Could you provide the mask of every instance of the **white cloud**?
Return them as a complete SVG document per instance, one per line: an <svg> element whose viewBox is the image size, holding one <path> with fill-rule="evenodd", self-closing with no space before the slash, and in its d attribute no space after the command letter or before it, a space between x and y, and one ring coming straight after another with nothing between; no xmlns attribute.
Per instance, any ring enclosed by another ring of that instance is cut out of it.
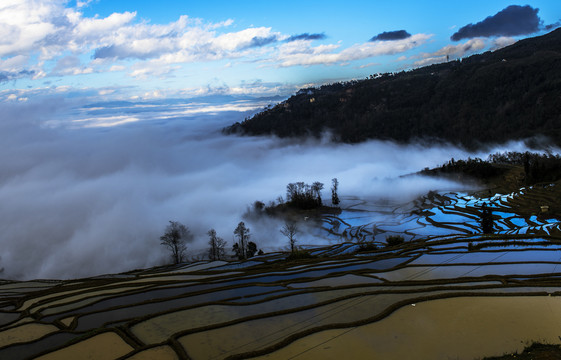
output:
<svg viewBox="0 0 561 360"><path fill-rule="evenodd" d="M93 0L77 0L76 3L77 8L80 8L88 6L92 1Z"/></svg>
<svg viewBox="0 0 561 360"><path fill-rule="evenodd" d="M320 45L312 48L310 41L299 41L281 46L279 54L274 60L279 66L284 67L302 65L306 66L323 64L328 65L370 58L383 55L391 55L404 52L424 44L432 35L422 34L416 34L406 39L395 41L381 41L356 44L339 52L333 52L341 46L337 45Z"/></svg>
<svg viewBox="0 0 561 360"><path fill-rule="evenodd" d="M166 75L179 68L179 66L171 66L165 65L155 62L143 62L133 65L133 66L129 75L130 76L137 79L146 79L150 77L162 77Z"/></svg>
<svg viewBox="0 0 561 360"><path fill-rule="evenodd" d="M271 41L272 42L276 41L281 34L271 32L271 28L260 27L258 28L250 28L237 32L224 34L219 36L212 40L212 48L222 51L233 51L243 49L250 47L256 47L260 45L259 40L263 38L263 42Z"/></svg>
<svg viewBox="0 0 561 360"><path fill-rule="evenodd" d="M102 89L98 91L99 95L103 96L113 94L115 91L115 89Z"/></svg>
<svg viewBox="0 0 561 360"><path fill-rule="evenodd" d="M121 71L125 70L126 68L125 66L119 65L112 65L109 70L110 72Z"/></svg>
<svg viewBox="0 0 561 360"><path fill-rule="evenodd" d="M79 0L74 7L67 7L69 3L65 0L3 0L0 6L0 33L4 35L0 40L0 69L9 68L14 74L26 69L28 76L38 79L51 75L75 75L94 72L130 70L130 75L136 78L145 78L153 76L164 76L178 68L174 64L244 58L250 61L266 61L277 66L284 67L300 65L341 64L372 57L403 52L418 46L426 41L431 35L418 34L404 40L388 42L372 42L357 44L341 50L341 44L323 44L315 47L307 40L283 42L290 36L274 31L269 27L251 27L235 31L226 31L234 22L230 19L216 23L208 23L182 15L176 21L165 24L151 24L147 21L138 21L136 12L113 13L105 17L87 17L81 11L91 1ZM76 57L85 54L95 58L88 64L77 64L69 67L70 56Z"/></svg>
<svg viewBox="0 0 561 360"><path fill-rule="evenodd" d="M83 66L79 58L75 56L67 56L58 60L55 66L52 70L50 74L55 76L74 75L86 74L93 73L93 68L89 67Z"/></svg>
<svg viewBox="0 0 561 360"><path fill-rule="evenodd" d="M78 17L75 19L76 25L73 30L74 39L83 41L86 40L90 40L96 42L110 36L108 37L119 36L113 32L115 32L131 22L136 17L136 12L126 12L122 13L114 13L105 18L86 18Z"/></svg>

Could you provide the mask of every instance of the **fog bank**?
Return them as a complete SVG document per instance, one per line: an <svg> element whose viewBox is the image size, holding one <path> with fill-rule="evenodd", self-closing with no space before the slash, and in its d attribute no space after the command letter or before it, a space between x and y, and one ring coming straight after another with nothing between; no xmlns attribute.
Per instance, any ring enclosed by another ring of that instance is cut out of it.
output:
<svg viewBox="0 0 561 360"><path fill-rule="evenodd" d="M453 157L457 159L475 155L451 146L429 148L418 145L397 145L390 142L372 141L356 145L336 144L319 141L295 142L266 137L221 136L219 129L243 117L263 104L244 101L227 104L126 104L76 108L76 103L68 104L60 98L41 102L0 105L3 116L0 122L1 163L0 182L0 265L4 270L0 277L12 279L53 278L72 278L117 272L163 264L170 260L159 240L169 220L180 221L189 227L196 237L189 247L188 256L205 249L208 239L206 232L212 227L231 247L234 229L248 206L256 200L267 202L285 194L286 184L297 181L326 183L324 198L329 199L330 180L336 176L340 183L339 195L378 196L408 200L434 189L457 189L460 185L444 180L399 176L441 164ZM275 227L249 223L255 243L266 249L285 246L285 240ZM522 145L510 144L509 149L522 150Z"/></svg>

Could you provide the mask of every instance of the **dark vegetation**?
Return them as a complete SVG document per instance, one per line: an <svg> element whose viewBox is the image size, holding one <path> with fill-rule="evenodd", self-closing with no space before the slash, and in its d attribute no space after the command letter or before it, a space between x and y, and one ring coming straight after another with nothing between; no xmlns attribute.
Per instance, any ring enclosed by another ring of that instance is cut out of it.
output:
<svg viewBox="0 0 561 360"><path fill-rule="evenodd" d="M358 253L375 251L378 250L378 247L375 243L371 242L361 242L357 251Z"/></svg>
<svg viewBox="0 0 561 360"><path fill-rule="evenodd" d="M174 221L170 221L164 233L160 238L161 244L165 246L170 252L171 258L174 264L179 264L187 261L187 244L193 240L193 236L188 227L179 222ZM245 226L245 222L240 222L234 231L234 235L238 241L233 244L232 250L235 256L241 260L253 257L257 254L262 255L263 251L258 249L257 244L249 240L251 236L249 228ZM214 229L210 229L207 233L209 237L208 260L226 260L228 257L225 250L226 245L226 241L218 236Z"/></svg>
<svg viewBox="0 0 561 360"><path fill-rule="evenodd" d="M249 259L257 254L261 255L263 253L260 249L259 252L255 242L249 241L251 236L249 227L246 227L244 222L240 222L234 231L234 233L239 242L234 243L232 250L239 260Z"/></svg>
<svg viewBox="0 0 561 360"><path fill-rule="evenodd" d="M254 116L223 130L227 133L237 133L253 135L275 134L280 137L320 136L328 129L335 140L350 143L354 143L372 139L388 139L405 142L421 138L430 140L439 139L473 148L481 143L498 142L544 135L551 139L557 146L561 144L561 28L543 36L521 40L511 46L492 52L488 52L463 59L398 73L375 74L366 79L326 85L316 88L303 89L285 101Z"/></svg>
<svg viewBox="0 0 561 360"><path fill-rule="evenodd" d="M495 163L491 161L485 161L479 158L463 160L456 160L452 158L450 161L437 168L431 169L425 169L420 172L420 174L425 175L444 176L460 174L464 176L478 179L485 180L502 175L509 169L497 166L500 163Z"/></svg>
<svg viewBox="0 0 561 360"><path fill-rule="evenodd" d="M558 345L534 343L524 349L522 353L506 354L502 356L492 357L487 357L483 360L505 360L514 358L520 360L561 360L561 346Z"/></svg>
<svg viewBox="0 0 561 360"><path fill-rule="evenodd" d="M207 233L210 239L208 244L209 246L208 255L209 259L214 261L217 260L221 260L225 259L225 251L226 241L220 237L218 237L216 232L214 229L210 229Z"/></svg>
<svg viewBox="0 0 561 360"><path fill-rule="evenodd" d="M553 182L561 179L561 156L550 154L542 154L526 152L525 153L511 152L506 153L490 155L488 161L495 164L504 164L519 165L523 165L526 185L530 185L542 182Z"/></svg>
<svg viewBox="0 0 561 360"><path fill-rule="evenodd" d="M298 249L296 249L290 253L286 259L288 261L317 258L317 256L312 255L309 251L296 248Z"/></svg>
<svg viewBox="0 0 561 360"><path fill-rule="evenodd" d="M313 209L320 207L323 205L321 197L321 191L324 187L324 184L319 182L315 182L311 185L301 182L291 183L287 185L287 205L296 208L304 210Z"/></svg>
<svg viewBox="0 0 561 360"><path fill-rule="evenodd" d="M523 177L522 181L518 186L531 185L543 182L554 182L561 179L561 156L557 155L526 152L525 153L515 152L508 152L504 153L498 153L490 155L486 161L479 158L463 160L456 160L452 159L441 166L433 169L425 169L419 173L423 175L436 176L459 175L481 180L487 180L504 175L514 167L517 167L523 170Z"/></svg>
<svg viewBox="0 0 561 360"><path fill-rule="evenodd" d="M486 204L483 204L483 206L481 210L480 221L480 225L483 233L486 234L492 234L494 230L494 221L492 216L492 212L490 208L488 208Z"/></svg>
<svg viewBox="0 0 561 360"><path fill-rule="evenodd" d="M404 237L400 235L392 235L386 237L386 244L388 247L401 245L402 244L404 243Z"/></svg>
<svg viewBox="0 0 561 360"><path fill-rule="evenodd" d="M287 186L286 200L280 195L276 201L270 201L267 206L261 201L255 201L252 207L249 208L244 215L245 218L257 218L264 215L283 217L288 219L294 222L294 217L303 215L310 218L327 213L340 213L341 209L338 207L339 201L337 191L338 187L338 183L337 179L332 179L333 185L331 189L333 206L325 206L321 197L321 191L324 187L324 184L320 182L315 182L311 185L304 182L289 183Z"/></svg>
<svg viewBox="0 0 561 360"><path fill-rule="evenodd" d="M296 245L296 235L299 231L295 218L301 217L298 212L303 211L308 215L305 219L311 216L320 215L325 212L341 212L340 208L324 206L320 195L325 185L318 181L310 185L303 182L287 184L287 202L280 195L276 202L272 201L267 205L260 201L255 201L252 207L248 209L244 216L246 218L258 218L263 215L274 216L281 216L286 219L285 224L279 231L288 239L293 259L302 259L312 257L308 252L298 249ZM170 221L164 234L160 238L161 244L167 247L170 252L174 264L179 264L186 260L187 243L194 239L188 227L178 222ZM250 258L256 255L262 255L263 251L259 250L255 242L249 241L251 237L250 230L242 220L233 232L237 241L233 245L231 249L235 257L241 260ZM209 237L208 259L213 260L225 260L227 256L225 250L226 242L223 238L219 237L214 229L210 229L207 233ZM338 182L335 177L332 181L332 204L335 206L339 204L338 191Z"/></svg>

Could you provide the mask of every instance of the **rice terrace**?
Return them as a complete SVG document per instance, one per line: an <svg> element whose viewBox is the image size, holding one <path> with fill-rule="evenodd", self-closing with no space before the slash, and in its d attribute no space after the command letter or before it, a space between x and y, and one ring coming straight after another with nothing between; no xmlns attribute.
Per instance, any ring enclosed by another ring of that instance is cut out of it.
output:
<svg viewBox="0 0 561 360"><path fill-rule="evenodd" d="M0 0L0 360L234 360L238 359L447 360L561 359L561 1L528 0L526 4L478 0L466 2L434 1L260 1Z"/></svg>
<svg viewBox="0 0 561 360"><path fill-rule="evenodd" d="M444 359L448 358L471 359L521 351L533 342L560 343L561 295L558 284L561 273L561 228L555 210L561 194L561 184L557 181L530 185L504 195L480 189L471 193L431 192L409 204L373 202L342 195L340 213L319 215L317 229L332 245L299 247L302 257L291 259L288 252L271 252L242 261L205 261L74 280L5 281L0 287L3 301L1 307L0 358L59 359L80 358L81 354L106 359L225 359L361 358L360 354L387 359L407 358L413 352L423 358ZM493 233L483 234L481 227L482 208L489 208L493 221ZM504 180L513 174L523 175L519 166L511 166ZM399 239L392 245L388 239Z"/></svg>

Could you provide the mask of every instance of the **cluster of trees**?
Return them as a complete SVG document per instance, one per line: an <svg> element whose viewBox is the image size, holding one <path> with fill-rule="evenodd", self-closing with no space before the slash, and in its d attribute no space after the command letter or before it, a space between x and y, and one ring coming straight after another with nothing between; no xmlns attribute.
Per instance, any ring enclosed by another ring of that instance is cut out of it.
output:
<svg viewBox="0 0 561 360"><path fill-rule="evenodd" d="M545 36L522 40L508 47L463 59L425 67L392 75L376 76L363 80L324 86L299 92L287 100L252 117L225 129L225 133L241 133L253 135L274 134L280 137L306 137L309 133L319 137L328 129L333 135L334 140L351 143L361 142L370 139L391 139L402 142L407 142L417 138L430 139L439 139L473 148L482 143L502 142L514 139L523 139L541 134L550 137L557 145L561 145L561 129L558 125L559 120L561 87L561 28Z"/></svg>
<svg viewBox="0 0 561 360"><path fill-rule="evenodd" d="M288 205L300 209L314 209L323 206L321 195L321 191L324 189L324 184L316 181L310 185L303 182L289 183L287 187L286 201ZM333 207L339 205L340 201L337 193L339 184L337 177L332 180L332 185L331 190L332 196L331 198Z"/></svg>
<svg viewBox="0 0 561 360"><path fill-rule="evenodd" d="M234 233L239 242L234 243L232 250L235 254L237 258L241 260L250 258L258 254L260 255L263 254L263 250L258 250L256 243L249 241L250 237L251 237L250 230L245 224L244 222L240 222L234 231Z"/></svg>
<svg viewBox="0 0 561 360"><path fill-rule="evenodd" d="M194 238L188 227L181 223L176 221L170 221L166 228L164 235L160 236L161 245L164 245L170 252L171 258L174 264L183 263L186 259L187 244L193 241ZM244 222L240 222L234 231L234 234L238 241L233 244L232 250L239 259L246 259L252 257L256 254L263 254L262 250L258 250L256 243L249 241L250 237L250 229L245 226ZM209 239L208 258L211 260L221 260L226 258L226 242L223 238L219 237L214 229L210 229L207 233Z"/></svg>
<svg viewBox="0 0 561 360"><path fill-rule="evenodd" d="M303 182L298 182L294 183L287 184L287 192L286 197L288 205L295 207L299 209L313 209L322 206L321 191L324 187L324 184L320 182L315 182L311 185L307 184Z"/></svg>
<svg viewBox="0 0 561 360"><path fill-rule="evenodd" d="M170 221L164 233L160 238L161 243L170 251L173 263L178 264L185 260L187 244L193 240L193 236L188 227L176 221ZM315 182L311 185L301 182L287 184L287 204L300 209L312 209L322 206L321 191L324 187L323 183ZM238 242L233 243L232 251L238 259L247 259L259 254L263 254L263 250L258 250L257 243L250 241L250 230L242 220L237 226L233 233ZM219 237L214 229L210 229L207 233L209 237L208 259L213 260L220 260L226 258L226 242L223 238ZM280 232L287 237L292 254L296 253L296 234L300 231L295 221L286 221ZM268 206L257 200L245 215L251 217L259 216L263 213L272 214L276 205L274 201ZM332 204L336 207L340 202L337 191L338 191L339 181L335 177L332 181ZM280 204L284 204L284 199L280 196L277 200Z"/></svg>
<svg viewBox="0 0 561 360"><path fill-rule="evenodd" d="M180 264L186 260L187 243L193 241L193 236L188 227L176 221L170 221L164 233L160 238L162 244L170 251L172 260L174 264ZM256 255L262 255L264 251L258 250L256 242L249 241L251 237L250 230L244 222L240 222L234 231L237 242L233 243L232 251L237 258L241 260L250 258ZM218 236L214 229L210 229L207 233L209 239L208 258L211 260L222 260L226 258L226 241ZM295 221L286 221L280 231L288 240L292 255L298 251L296 245L296 236L300 231Z"/></svg>

